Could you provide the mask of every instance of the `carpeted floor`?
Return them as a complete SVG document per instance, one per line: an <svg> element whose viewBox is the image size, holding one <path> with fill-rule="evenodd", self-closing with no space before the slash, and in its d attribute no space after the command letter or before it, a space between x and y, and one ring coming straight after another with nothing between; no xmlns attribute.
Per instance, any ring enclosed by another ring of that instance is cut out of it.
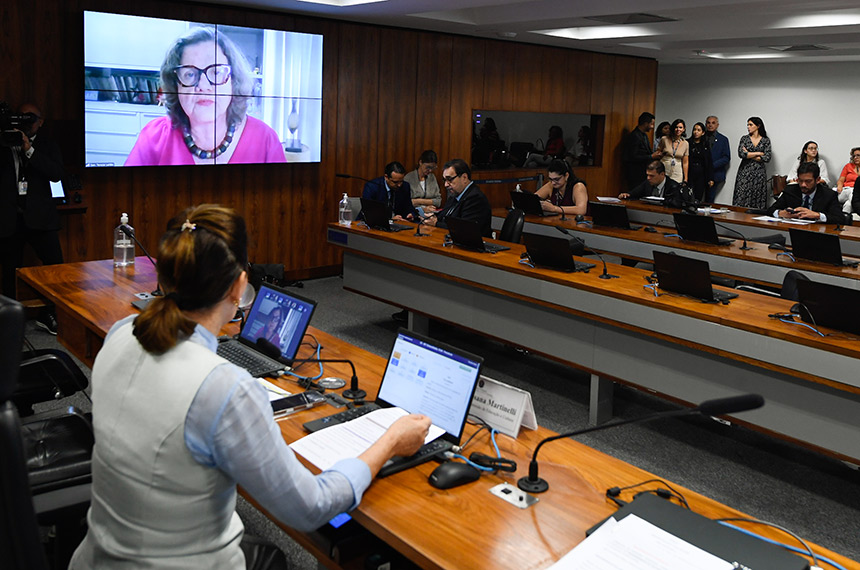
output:
<svg viewBox="0 0 860 570"><path fill-rule="evenodd" d="M597 449L743 511L752 516L787 527L803 537L860 561L860 471L843 463L737 426L727 426L705 418L689 418L681 420L666 420L614 429L583 436L579 440ZM579 371L446 325L431 323L431 336L485 357L484 374L530 391L540 424L560 433L587 425L589 376ZM299 293L320 302L311 325L374 353L387 356L398 325L391 317L397 308L343 291L340 277L306 281ZM249 532L271 539L285 550L294 569L316 569L316 561L244 500L237 508ZM617 418L633 418L674 407L670 403L629 388L616 387L614 411ZM56 346L56 339L28 325L28 338L38 346ZM71 401L88 410L89 402L76 395Z"/></svg>

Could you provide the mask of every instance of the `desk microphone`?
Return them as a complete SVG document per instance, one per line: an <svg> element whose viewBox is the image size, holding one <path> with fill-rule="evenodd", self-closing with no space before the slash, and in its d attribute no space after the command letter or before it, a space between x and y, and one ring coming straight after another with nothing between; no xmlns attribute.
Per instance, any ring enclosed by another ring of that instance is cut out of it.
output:
<svg viewBox="0 0 860 570"><path fill-rule="evenodd" d="M705 401L695 408L659 412L648 416L611 422L549 437L541 441L536 447L529 465L529 473L527 477L520 478L517 483L518 487L524 491L534 493L542 493L548 489L548 483L538 476L538 469L537 456L540 449L544 444L552 441L628 424L645 422L662 418L686 416L699 413L706 416L716 416L756 409L764 405L764 400L762 396L757 394L744 394L742 395Z"/></svg>
<svg viewBox="0 0 860 570"><path fill-rule="evenodd" d="M730 227L720 223L716 222L715 221L715 225L727 230L733 232L738 235L743 239L743 245L739 248L742 250L750 250L755 249L748 246L747 242L747 238L740 232Z"/></svg>
<svg viewBox="0 0 860 570"><path fill-rule="evenodd" d="M582 244L583 248L597 256L603 262L603 272L598 278L605 279L618 278L619 276L608 273L606 261L600 253L592 249L586 245L584 240L575 235L562 226L555 225L555 228L559 231L568 236L573 238Z"/></svg>
<svg viewBox="0 0 860 570"><path fill-rule="evenodd" d="M548 483L538 476L537 454L544 444L552 441L628 424L645 422L668 417L680 417L699 413L706 416L716 416L756 409L764 405L764 398L757 394L744 394L742 395L705 401L695 408L660 412L644 417L620 420L549 437L541 441L535 449L529 468L529 476L518 479L518 487L526 492L539 493L545 492L548 488Z"/></svg>
<svg viewBox="0 0 860 570"><path fill-rule="evenodd" d="M156 277L157 275L157 267L155 262L143 245L136 237L132 228L126 224L121 224L119 227L122 232L129 237L138 245L149 260L156 269ZM151 292L151 296L161 296L164 294L160 289L160 285L157 280L157 289Z"/></svg>
<svg viewBox="0 0 860 570"><path fill-rule="evenodd" d="M352 361L348 359L323 359L309 358L307 359L297 360L292 364L308 362L331 363L347 363L351 366L352 372L352 376L349 389L343 391L342 396L347 399L356 400L365 399L367 392L359 388L359 381L357 375L356 369Z"/></svg>
<svg viewBox="0 0 860 570"><path fill-rule="evenodd" d="M348 174L344 173L336 173L335 176L339 178L354 179L358 179L367 182L371 182L371 180L358 176Z"/></svg>

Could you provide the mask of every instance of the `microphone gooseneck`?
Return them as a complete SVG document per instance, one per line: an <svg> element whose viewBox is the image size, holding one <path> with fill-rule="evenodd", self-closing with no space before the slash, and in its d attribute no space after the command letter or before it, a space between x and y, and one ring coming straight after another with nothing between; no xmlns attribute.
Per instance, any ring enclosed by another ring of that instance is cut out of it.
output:
<svg viewBox="0 0 860 570"><path fill-rule="evenodd" d="M608 271L606 262L603 256L599 253L586 245L585 241L561 226L554 226L557 230L581 243L583 248L595 255L600 259L603 265L603 273L598 277L601 279L605 279L618 278L619 276L613 274L609 274Z"/></svg>
<svg viewBox="0 0 860 570"><path fill-rule="evenodd" d="M717 222L714 224L726 230L733 232L738 235L743 239L743 244L740 250L750 250L755 249L748 246L747 242L747 238L740 232L730 227Z"/></svg>
<svg viewBox="0 0 860 570"><path fill-rule="evenodd" d="M326 363L348 363L352 370L352 376L349 389L343 391L342 396L348 399L355 400L364 399L367 395L366 391L359 388L359 381L357 375L356 369L352 361L348 359L324 359L308 358L294 361L294 364L299 363L311 362Z"/></svg>
<svg viewBox="0 0 860 570"><path fill-rule="evenodd" d="M121 224L119 227L121 231L138 245L155 268L157 269L156 263L143 245L136 237L132 228L126 224ZM160 288L160 284L157 280L157 289L150 293L154 296L162 296L163 294Z"/></svg>
<svg viewBox="0 0 860 570"><path fill-rule="evenodd" d="M356 179L361 180L366 182L370 182L370 180L359 176L347 174L345 173L336 173L335 176L339 178L352 179Z"/></svg>
<svg viewBox="0 0 860 570"><path fill-rule="evenodd" d="M759 408L765 404L763 396L756 394L744 394L742 395L704 401L696 407L689 409L674 410L666 412L660 412L643 417L620 420L552 436L544 439L537 444L530 463L528 476L520 478L517 483L518 487L524 491L534 493L542 493L548 490L548 483L539 477L537 457L539 451L543 445L552 441L634 423L641 423L657 419L693 415L698 413L707 416L712 416L730 414Z"/></svg>

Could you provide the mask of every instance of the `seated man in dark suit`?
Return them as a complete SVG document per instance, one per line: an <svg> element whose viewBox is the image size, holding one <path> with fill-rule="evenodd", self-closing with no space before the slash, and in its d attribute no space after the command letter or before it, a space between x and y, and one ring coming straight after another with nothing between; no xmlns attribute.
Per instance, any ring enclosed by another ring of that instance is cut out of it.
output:
<svg viewBox="0 0 860 570"><path fill-rule="evenodd" d="M467 163L461 159L452 159L445 164L443 170L443 177L445 186L449 194L443 207L437 211L436 215L427 219L426 224L446 228L445 218L448 216L477 221L484 237L491 237L491 209L488 199L471 179L471 172Z"/></svg>
<svg viewBox="0 0 860 570"><path fill-rule="evenodd" d="M774 217L782 218L814 220L819 222L840 224L844 222L844 216L838 200L838 194L824 184L817 183L820 173L818 164L814 162L804 162L798 166L796 183L787 185L778 199L769 210Z"/></svg>
<svg viewBox="0 0 860 570"><path fill-rule="evenodd" d="M638 199L649 196L662 197L666 206L678 208L683 207L683 190L680 184L665 175L665 165L660 160L655 160L648 164L646 170L646 180L634 188L628 193L622 193L617 196L621 199Z"/></svg>
<svg viewBox="0 0 860 570"><path fill-rule="evenodd" d="M396 161L385 165L384 176L376 178L366 183L363 189L362 198L369 199L388 204L395 219L405 219L412 220L417 219L418 214L412 205L410 184L404 181L406 170L402 164Z"/></svg>

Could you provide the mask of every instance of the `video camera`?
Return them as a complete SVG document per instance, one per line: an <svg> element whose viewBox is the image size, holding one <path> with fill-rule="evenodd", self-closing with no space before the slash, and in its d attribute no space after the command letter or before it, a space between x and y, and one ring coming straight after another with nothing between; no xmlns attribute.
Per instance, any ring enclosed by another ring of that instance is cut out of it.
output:
<svg viewBox="0 0 860 570"><path fill-rule="evenodd" d="M23 139L20 131L26 131L38 118L34 113L13 113L7 103L0 101L0 145L8 147L19 146L23 144Z"/></svg>

